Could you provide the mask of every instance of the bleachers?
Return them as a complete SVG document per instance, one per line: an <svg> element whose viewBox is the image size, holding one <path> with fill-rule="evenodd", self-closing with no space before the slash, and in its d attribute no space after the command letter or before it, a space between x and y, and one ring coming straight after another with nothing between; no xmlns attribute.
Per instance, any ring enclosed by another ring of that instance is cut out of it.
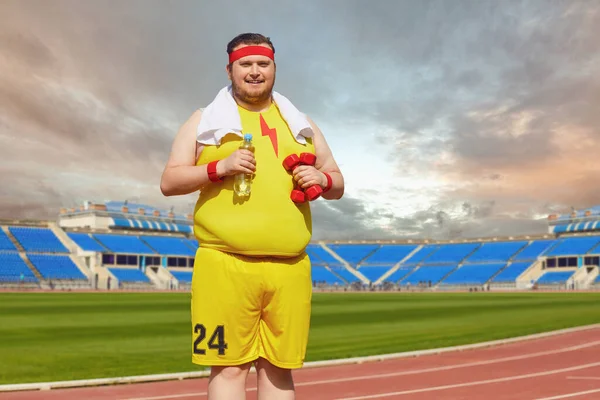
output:
<svg viewBox="0 0 600 400"><path fill-rule="evenodd" d="M63 255L32 254L28 254L28 258L44 279L65 280L87 280L87 278L73 262L69 256Z"/></svg>
<svg viewBox="0 0 600 400"><path fill-rule="evenodd" d="M37 283L38 279L17 252L0 252L0 283L9 282L21 282L21 275L23 275L23 282L30 283Z"/></svg>
<svg viewBox="0 0 600 400"><path fill-rule="evenodd" d="M360 281L361 280L349 271L343 266L330 266L330 268L334 273L338 275L349 284Z"/></svg>
<svg viewBox="0 0 600 400"><path fill-rule="evenodd" d="M572 270L570 271L547 271L544 273L537 279L536 283L542 285L548 285L565 284L568 279L576 272Z"/></svg>
<svg viewBox="0 0 600 400"><path fill-rule="evenodd" d="M388 271L393 266L364 266L357 270L368 279L372 282L376 281Z"/></svg>
<svg viewBox="0 0 600 400"><path fill-rule="evenodd" d="M547 256L559 256L582 255L587 253L590 251L600 243L600 236L594 236L590 237L569 237L560 240L558 244L545 254Z"/></svg>
<svg viewBox="0 0 600 400"><path fill-rule="evenodd" d="M140 239L151 248L161 255L179 256L194 257L195 253L189 246L184 243L183 239L175 237L146 236L141 236Z"/></svg>
<svg viewBox="0 0 600 400"><path fill-rule="evenodd" d="M89 235L85 233L79 233L69 232L67 234L70 239L74 241L76 245L85 251L105 252L109 250L103 246L94 239Z"/></svg>
<svg viewBox="0 0 600 400"><path fill-rule="evenodd" d="M495 277L492 281L492 283L515 283L517 278L526 270L532 265L532 261L527 262L515 262L510 264Z"/></svg>
<svg viewBox="0 0 600 400"><path fill-rule="evenodd" d="M400 245L393 244L389 245L383 245L376 250L376 251L361 262L361 265L387 265L392 266L401 261L417 248L417 245Z"/></svg>
<svg viewBox="0 0 600 400"><path fill-rule="evenodd" d="M16 251L18 250L14 245L10 239L3 230L0 229L0 251Z"/></svg>
<svg viewBox="0 0 600 400"><path fill-rule="evenodd" d="M529 243L525 241L516 241L512 242L495 242L485 243L466 259L464 263L502 262L506 262L521 249Z"/></svg>
<svg viewBox="0 0 600 400"><path fill-rule="evenodd" d="M309 256L313 265L342 266L342 263L335 258L324 249L320 246L315 244L308 244L306 251Z"/></svg>
<svg viewBox="0 0 600 400"><path fill-rule="evenodd" d="M517 254L513 259L514 262L525 261L529 261L534 260L541 256L549 249L553 247L557 242L553 240L538 240L534 241Z"/></svg>
<svg viewBox="0 0 600 400"><path fill-rule="evenodd" d="M142 271L138 269L128 268L108 268L109 272L110 272L118 279L120 283L150 283L149 279Z"/></svg>
<svg viewBox="0 0 600 400"><path fill-rule="evenodd" d="M193 273L194 272L190 271L169 270L169 271L173 276L176 279L181 283L191 284L192 280Z"/></svg>
<svg viewBox="0 0 600 400"><path fill-rule="evenodd" d="M413 271L414 267L400 267L385 279L386 282L390 282L395 283L399 281L405 277L412 271Z"/></svg>
<svg viewBox="0 0 600 400"><path fill-rule="evenodd" d="M442 285L481 285L485 283L496 273L506 265L503 263L492 263L488 264L465 264L461 266L441 282Z"/></svg>
<svg viewBox="0 0 600 400"><path fill-rule="evenodd" d="M335 285L333 284L343 285L346 283L336 275L335 275L323 266L312 266L311 268L312 280L314 283L319 284L323 282L329 285Z"/></svg>
<svg viewBox="0 0 600 400"><path fill-rule="evenodd" d="M95 234L92 236L111 252L121 254L129 254L152 255L157 254L148 245L143 242L136 236L128 235L106 234Z"/></svg>
<svg viewBox="0 0 600 400"><path fill-rule="evenodd" d="M416 265L420 263L440 247L437 245L427 245L422 247L417 251L408 259L402 264L405 266L411 266Z"/></svg>
<svg viewBox="0 0 600 400"><path fill-rule="evenodd" d="M331 249L343 259L352 266L356 266L359 262L368 256L381 246L374 244L333 244L328 246Z"/></svg>
<svg viewBox="0 0 600 400"><path fill-rule="evenodd" d="M405 285L409 284L414 286L420 284L418 283L423 283L435 285L446 275L456 267L456 265L441 265L439 266L422 266L412 273L408 275L403 279L400 282L401 285Z"/></svg>
<svg viewBox="0 0 600 400"><path fill-rule="evenodd" d="M468 255L481 245L480 243L462 243L458 244L450 244L440 245L438 249L423 260L423 265L442 264L457 264L463 260Z"/></svg>
<svg viewBox="0 0 600 400"><path fill-rule="evenodd" d="M69 251L49 228L28 227L10 226L8 228L10 232L26 251L27 252L54 253L68 253Z"/></svg>

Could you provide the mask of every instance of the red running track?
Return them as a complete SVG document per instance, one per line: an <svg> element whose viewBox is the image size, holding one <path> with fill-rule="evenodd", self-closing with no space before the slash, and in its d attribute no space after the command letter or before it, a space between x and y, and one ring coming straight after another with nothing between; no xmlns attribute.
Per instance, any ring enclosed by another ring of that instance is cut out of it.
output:
<svg viewBox="0 0 600 400"><path fill-rule="evenodd" d="M366 399L457 400L461 399L516 400L600 399L600 327L545 338L525 341L482 349L451 352L442 354L390 360L380 362L302 369L294 373L297 390L297 399L358 400ZM155 400L206 399L207 379L192 379L188 380L86 388L64 389L48 391L0 393L0 400L59 400L83 399L90 400ZM248 399L256 399L255 374L249 376Z"/></svg>

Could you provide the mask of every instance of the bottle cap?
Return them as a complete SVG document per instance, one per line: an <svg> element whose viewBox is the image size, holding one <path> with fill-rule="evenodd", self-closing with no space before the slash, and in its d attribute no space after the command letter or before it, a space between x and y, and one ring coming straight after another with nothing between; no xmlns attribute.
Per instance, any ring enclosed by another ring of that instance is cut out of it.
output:
<svg viewBox="0 0 600 400"><path fill-rule="evenodd" d="M252 134L247 133L247 134L244 135L244 140L250 141L251 139L252 141Z"/></svg>

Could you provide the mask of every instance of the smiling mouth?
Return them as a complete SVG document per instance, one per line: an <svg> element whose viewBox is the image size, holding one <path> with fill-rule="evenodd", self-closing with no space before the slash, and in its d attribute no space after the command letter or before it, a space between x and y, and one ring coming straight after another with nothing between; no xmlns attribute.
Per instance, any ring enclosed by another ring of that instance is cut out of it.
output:
<svg viewBox="0 0 600 400"><path fill-rule="evenodd" d="M244 82L251 84L259 84L264 83L264 80L247 80Z"/></svg>

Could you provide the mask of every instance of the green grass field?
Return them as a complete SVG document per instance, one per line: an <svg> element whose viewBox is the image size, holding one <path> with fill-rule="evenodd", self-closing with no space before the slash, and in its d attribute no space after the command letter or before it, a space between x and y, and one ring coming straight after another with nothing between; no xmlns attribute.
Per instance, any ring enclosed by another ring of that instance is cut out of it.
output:
<svg viewBox="0 0 600 400"><path fill-rule="evenodd" d="M0 293L0 384L80 379L189 371L201 369L191 364L191 338L189 293L51 293ZM369 355L457 345L516 336L600 322L600 293L531 293L507 294L473 293L451 294L436 293L412 294L390 293L331 294L315 293L307 361Z"/></svg>

